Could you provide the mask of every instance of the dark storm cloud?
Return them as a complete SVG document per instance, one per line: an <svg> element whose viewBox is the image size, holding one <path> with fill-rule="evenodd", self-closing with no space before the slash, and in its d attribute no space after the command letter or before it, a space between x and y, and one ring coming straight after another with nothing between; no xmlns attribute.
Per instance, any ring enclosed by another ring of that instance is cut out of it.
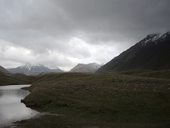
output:
<svg viewBox="0 0 170 128"><path fill-rule="evenodd" d="M170 1L168 0L21 0L0 0L0 44L1 64L8 67L21 64L30 61L36 63L41 63L53 67L58 66L67 69L79 62L87 63L94 61L100 63L105 63L122 51L129 47L148 34L156 32L165 32L170 30L170 7L169 9ZM15 57L21 52L24 54L19 58Z"/></svg>
<svg viewBox="0 0 170 128"><path fill-rule="evenodd" d="M115 36L113 35L119 36L123 35L132 38L136 38L135 36L139 37L139 34L142 34L142 36L148 33L157 32L161 32L168 31L170 27L170 15L169 17L170 11L170 7L169 9L170 1L168 0L84 0L73 0L65 1L61 0L62 4L69 13L76 23L80 28L81 29L91 32L95 32L94 34L97 32L104 33L103 35L107 34L109 35L110 33L111 38Z"/></svg>

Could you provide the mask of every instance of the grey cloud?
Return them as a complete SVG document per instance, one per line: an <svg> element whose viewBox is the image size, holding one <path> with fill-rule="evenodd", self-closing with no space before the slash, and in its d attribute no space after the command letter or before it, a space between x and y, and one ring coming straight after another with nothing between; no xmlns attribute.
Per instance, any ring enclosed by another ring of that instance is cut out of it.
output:
<svg viewBox="0 0 170 128"><path fill-rule="evenodd" d="M85 62L95 61L101 63L105 63L115 56L141 39L148 34L156 32L165 32L170 30L170 7L169 9L170 1L168 0L21 0L0 0L0 34L1 44L4 41L10 42L10 45L21 50L22 48L31 52L29 61L36 61L36 63L42 63L50 66L71 67L80 61ZM26 59L15 60L15 58L6 58L0 51L2 60L1 64L5 66L12 65L8 63L13 60L14 65L26 62ZM7 44L3 44L2 48L6 47ZM103 44L106 50L102 51ZM99 54L103 52L103 56ZM43 56L46 60L42 60ZM74 40L76 37L78 40Z"/></svg>

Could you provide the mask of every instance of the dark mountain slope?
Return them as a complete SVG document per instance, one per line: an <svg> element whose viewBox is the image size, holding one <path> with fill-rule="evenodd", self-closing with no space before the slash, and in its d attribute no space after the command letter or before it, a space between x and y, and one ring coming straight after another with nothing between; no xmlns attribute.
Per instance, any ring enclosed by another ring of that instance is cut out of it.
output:
<svg viewBox="0 0 170 128"><path fill-rule="evenodd" d="M0 67L0 86L3 85L8 85L23 84L29 84L36 78L32 76L28 76L21 74L13 74L9 73L6 69L1 66Z"/></svg>
<svg viewBox="0 0 170 128"><path fill-rule="evenodd" d="M0 66L0 72L5 74L9 74L8 69L7 71L4 67Z"/></svg>
<svg viewBox="0 0 170 128"><path fill-rule="evenodd" d="M162 35L158 34L153 34L149 35L145 38L118 56L116 57L108 63L100 68L98 71L99 72L106 72L119 71L138 70L155 70L170 69L170 32L168 32Z"/></svg>
<svg viewBox="0 0 170 128"><path fill-rule="evenodd" d="M16 74L14 75L10 74L6 74L2 72L0 72L0 86L3 85L11 85L26 84L31 84L36 78L37 77L23 75L21 74Z"/></svg>

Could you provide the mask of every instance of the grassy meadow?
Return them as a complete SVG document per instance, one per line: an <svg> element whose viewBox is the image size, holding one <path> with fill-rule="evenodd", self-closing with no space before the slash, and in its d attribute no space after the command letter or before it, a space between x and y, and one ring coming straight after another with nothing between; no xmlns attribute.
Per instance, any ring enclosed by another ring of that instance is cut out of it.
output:
<svg viewBox="0 0 170 128"><path fill-rule="evenodd" d="M19 128L126 128L165 128L170 127L170 79L165 77L138 75L137 76L133 73L124 73L92 74L70 73L66 73L62 74L50 74L39 76L37 80L32 83L32 87L30 88L31 94L22 101L28 106L41 112L46 112L51 113L45 115L38 118L32 119L26 121L22 121L17 124Z"/></svg>

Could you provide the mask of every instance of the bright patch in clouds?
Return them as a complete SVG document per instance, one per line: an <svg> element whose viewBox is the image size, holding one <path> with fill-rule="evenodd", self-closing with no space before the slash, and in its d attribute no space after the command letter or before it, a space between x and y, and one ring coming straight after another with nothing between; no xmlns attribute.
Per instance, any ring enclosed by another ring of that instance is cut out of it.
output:
<svg viewBox="0 0 170 128"><path fill-rule="evenodd" d="M82 39L75 37L71 39L69 43L70 47L71 49L72 47L72 52L75 53L76 56L70 56L70 57L74 63L86 63L95 62L101 64L103 64L100 62L106 62L110 60L113 57L109 55L115 55L119 54L117 52L119 51L114 50L114 47L110 47L110 46L104 44L100 45L96 44L91 44L86 42Z"/></svg>
<svg viewBox="0 0 170 128"><path fill-rule="evenodd" d="M6 67L15 65L17 66L19 64L30 62L34 61L35 58L34 57L31 51L31 50L18 46L16 46L9 42L2 40L0 40L0 59L4 61L1 62L8 65L6 65ZM8 64L6 63L9 61L12 63Z"/></svg>
<svg viewBox="0 0 170 128"><path fill-rule="evenodd" d="M100 64L104 64L100 62L106 62L108 61L113 57L109 55L111 54L116 56L118 51L115 50L111 47L107 45L100 45L87 43L86 41L77 37L73 37L67 42L63 42L63 47L66 47L67 52L63 52L59 50L55 49L51 50L52 49L48 49L48 51L44 53L42 52L38 53L34 53L31 49L18 46L14 45L13 43L2 40L0 40L0 51L1 57L0 59L4 61L3 62L2 65L6 65L7 68L21 65L25 63L39 64L43 64L49 67L54 68L58 67L63 69L67 71L71 69L74 66L79 63L90 63L95 62ZM7 64L10 62L12 64ZM55 39L54 42L55 44Z"/></svg>

